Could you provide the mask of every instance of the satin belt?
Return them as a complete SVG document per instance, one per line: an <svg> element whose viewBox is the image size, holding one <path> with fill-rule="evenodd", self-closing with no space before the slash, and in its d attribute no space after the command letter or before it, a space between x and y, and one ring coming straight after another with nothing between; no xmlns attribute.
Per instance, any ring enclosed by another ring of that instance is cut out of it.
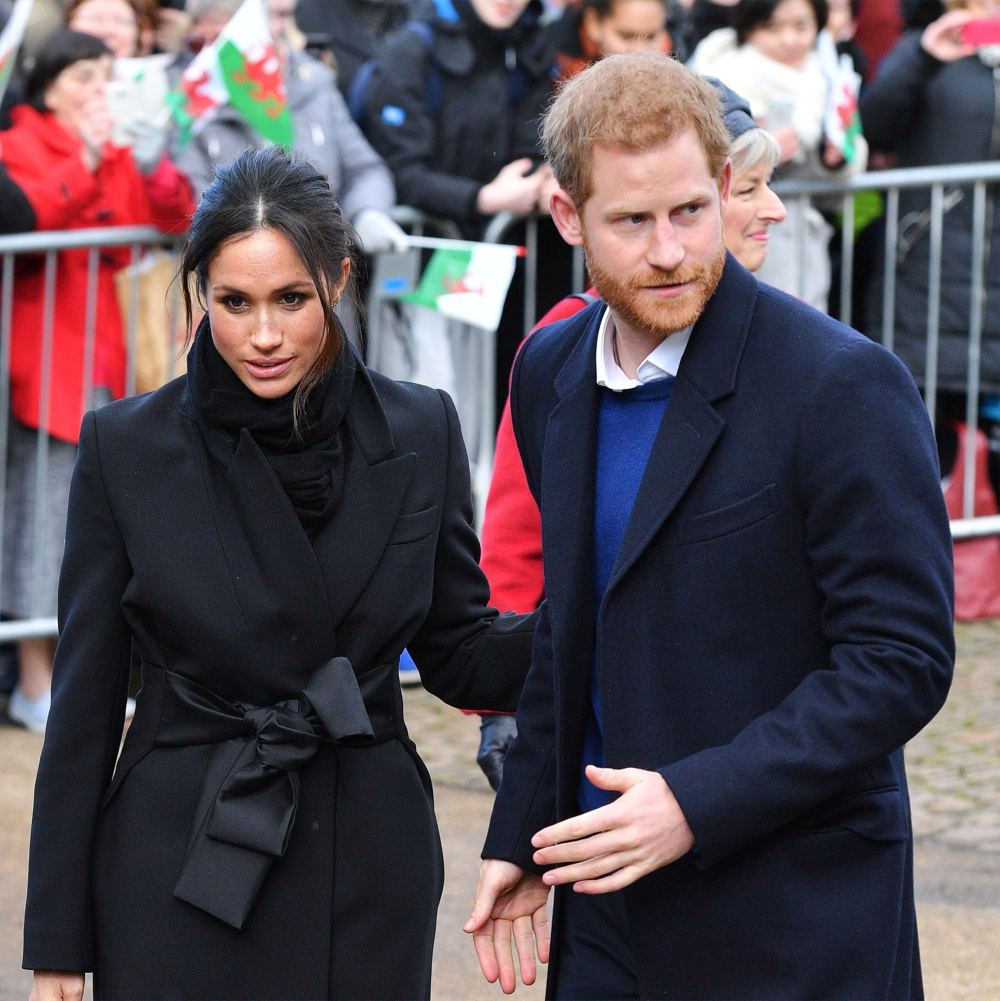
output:
<svg viewBox="0 0 1000 1001"><path fill-rule="evenodd" d="M320 743L361 747L387 742L404 732L396 711L397 663L375 667L358 680L348 658L334 657L316 670L297 697L263 707L227 700L189 678L144 662L143 689L139 701L162 699L155 747L217 743L204 774L191 836L174 895L240 930L275 859L285 854L295 819L299 796L299 770L313 757Z"/></svg>

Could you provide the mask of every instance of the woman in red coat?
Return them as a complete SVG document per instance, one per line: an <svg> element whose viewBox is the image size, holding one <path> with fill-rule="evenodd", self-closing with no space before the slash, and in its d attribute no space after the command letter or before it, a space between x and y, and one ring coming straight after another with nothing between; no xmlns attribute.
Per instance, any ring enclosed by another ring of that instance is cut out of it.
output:
<svg viewBox="0 0 1000 1001"><path fill-rule="evenodd" d="M82 415L88 406L124 395L126 366L123 324L115 294L114 273L130 262L130 247L101 249L91 276L88 249L64 250L57 255L53 309L46 317L46 259L38 254L19 258L15 272L10 363L11 404L0 609L14 618L54 616L68 489ZM38 230L66 230L108 226L155 224L166 233L183 230L194 207L190 184L164 158L141 174L129 150L109 143L111 120L103 93L111 73L111 52L99 38L62 29L48 38L26 80L26 101L12 110L13 127L2 134L2 162L34 208ZM20 681L9 706L11 717L32 729L43 730L48 707L52 641L44 637L19 643ZM92 307L95 316L93 346L86 347L89 284L96 284ZM39 474L47 483L42 497L34 496ZM49 436L46 455L39 447L42 434Z"/></svg>

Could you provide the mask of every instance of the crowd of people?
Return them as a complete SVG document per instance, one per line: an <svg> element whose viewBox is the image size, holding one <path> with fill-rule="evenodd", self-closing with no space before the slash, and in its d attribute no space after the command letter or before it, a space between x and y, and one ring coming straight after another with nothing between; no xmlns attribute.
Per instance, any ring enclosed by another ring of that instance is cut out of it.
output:
<svg viewBox="0 0 1000 1001"><path fill-rule="evenodd" d="M400 0L266 1L295 135L295 150L324 173L367 253L405 248L405 235L389 214L397 202L453 222L474 239L497 212L546 215L555 180L539 151L537 125L556 83L605 55L639 50L671 54L746 97L754 120L778 142L775 178L838 178L877 164L934 165L995 158L995 47L975 49L961 41L961 26L1000 7L991 0L882 4L830 0ZM218 166L263 140L232 107L222 105L184 142L174 122L133 118L118 135L104 94L116 60L164 52L174 86L197 53L217 38L241 0L41 0L34 7L19 66L4 99L0 152L1 223L7 232L148 223L179 233ZM124 249L100 255L94 354L85 359L86 251L61 252L49 356L52 376L42 393L43 273L31 259L20 260L15 278L1 613L14 618L54 615L68 487L83 411L123 393L125 360L113 277L128 257ZM939 436L945 468L957 452L954 429L965 407L972 200L956 188L947 197L941 325ZM760 278L827 311L832 278L831 241L838 219L821 203L794 202L762 227ZM897 295L909 304L895 320L896 349L921 383L926 359L928 195L916 190L904 192ZM863 137L849 162L824 133L829 84L820 55L822 36L849 56L864 81L861 102ZM18 643L19 679L11 701L12 717L34 729L45 726L53 642L41 637ZM539 305L546 309L571 292L565 246L547 218L541 219ZM982 352L983 420L989 427L1000 413L1000 354L993 328L1000 311L987 308ZM883 292L879 242L871 235L873 266L863 272L860 327L873 338L881 336ZM504 400L508 370L524 331L515 286L498 330L498 400ZM28 530L39 505L33 491L45 480L44 532ZM345 305L338 309L354 343L361 342L359 315ZM1000 295L998 269L987 266L987 304ZM42 471L37 470L39 431L50 436ZM485 719L486 727L510 731L509 721ZM501 586L493 599L512 609Z"/></svg>
<svg viewBox="0 0 1000 1001"><path fill-rule="evenodd" d="M840 179L881 166L943 165L997 159L1000 45L967 38L969 23L1000 15L1000 0L880 3L830 0L262 0L294 139L288 158L226 101L185 124L177 114L119 119L109 94L123 61L155 55L171 88L223 31L243 0L38 0L0 112L0 224L4 233L147 225L187 241L177 264L190 335L186 379L124 404L128 362L117 274L132 263L128 248L59 250L54 281L41 255L19 254L13 273L0 615L21 620L59 615L61 636L18 640L8 711L14 722L47 734L36 804L25 957L40 1000L78 990L80 970L100 969L102 997L159 996L168 984L218 997L241 976L252 996L424 996L441 868L424 774L396 710L399 654L413 655L426 685L454 706L483 714L480 765L499 796L470 925L485 976L513 990L517 950L525 983L551 951L544 907L551 887L577 882L583 893L557 895L558 997L647 996L653 983L779 996L784 971L703 972L698 931L743 906L751 952L774 932L756 899L762 882L796 885L781 832L815 835L824 817L898 848L891 880L872 852L847 851L835 870L875 896L868 926L895 929L895 945L837 972L868 932L839 920L801 924L799 990L832 977L855 993L884 980L889 998L919 996L900 746L937 711L950 676L949 542L941 490L965 413L975 217L969 189L946 190L936 437L923 424L931 217L927 191L903 192L897 266L896 362L881 350L884 242L877 217L857 239L871 266L856 270L859 336L831 319L839 203L780 202L771 179ZM446 395L403 388L364 366L363 257L407 248L394 206L408 205L476 240L498 213L537 219L538 334L526 341L516 283L497 330L497 399L503 406L479 568L458 419ZM981 422L1000 426L1000 282L991 195L987 195ZM297 897L319 871L308 907L339 928L291 975L279 960L302 919ZM861 132L830 134L832 73L857 74ZM379 970L356 962L366 940L405 910L407 932ZM378 780L417 818L413 858L393 858L399 806L358 792ZM143 893L122 892L119 872L140 868L154 830L171 848L143 870ZM754 861L705 893L698 874L748 850ZM655 818L636 863L618 838L644 810ZM667 648L709 677L661 679L656 658ZM690 923L662 917L666 892L696 901ZM357 845L332 833L346 823L375 833L356 871ZM589 288L572 288L568 264L572 246L584 248ZM136 713L117 768L107 739ZM653 942L662 938L688 949L682 973ZM647 705L671 722L661 734L636 725ZM792 721L813 728L811 760L797 750ZM913 517L888 532L884 514L905 501ZM636 665L626 693L611 663ZM805 947L807 937L837 944L825 957ZM596 387L582 360L597 344ZM866 443L854 461L841 454L848 439ZM834 702L849 737L828 728ZM710 449L728 420L737 432Z"/></svg>

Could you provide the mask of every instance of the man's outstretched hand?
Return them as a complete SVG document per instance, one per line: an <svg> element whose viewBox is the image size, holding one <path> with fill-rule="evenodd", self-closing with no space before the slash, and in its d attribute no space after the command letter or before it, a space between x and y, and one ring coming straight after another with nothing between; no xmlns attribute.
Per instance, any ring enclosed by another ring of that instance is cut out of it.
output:
<svg viewBox="0 0 1000 1001"><path fill-rule="evenodd" d="M517 984L517 972L514 965L513 948L517 950L521 981L526 985L534 984L537 973L536 960L547 964L549 956L550 934L546 905L549 889L538 876L512 863L495 859L482 861L472 912L463 929L472 936L483 975L491 983L498 981L505 994L513 993Z"/></svg>

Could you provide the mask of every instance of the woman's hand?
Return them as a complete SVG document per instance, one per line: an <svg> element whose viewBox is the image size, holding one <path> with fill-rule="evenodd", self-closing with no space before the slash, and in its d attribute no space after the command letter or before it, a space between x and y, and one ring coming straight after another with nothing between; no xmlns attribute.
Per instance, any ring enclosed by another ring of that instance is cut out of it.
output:
<svg viewBox="0 0 1000 1001"><path fill-rule="evenodd" d="M953 10L946 13L926 27L921 37L921 47L930 55L943 62L950 62L974 54L976 48L962 41L961 29L974 18L966 10Z"/></svg>
<svg viewBox="0 0 1000 1001"><path fill-rule="evenodd" d="M29 1001L79 1001L83 998L85 977L84 973L71 973L55 971L34 971Z"/></svg>
<svg viewBox="0 0 1000 1001"><path fill-rule="evenodd" d="M112 118L105 100L102 96L93 98L83 106L77 125L77 132L83 144L83 155L84 163L88 170L95 171L103 159L105 144L110 141L112 128Z"/></svg>
<svg viewBox="0 0 1000 1001"><path fill-rule="evenodd" d="M799 154L800 146L799 138L793 126L789 125L772 133L779 146L780 152L779 164L784 164L795 158Z"/></svg>

